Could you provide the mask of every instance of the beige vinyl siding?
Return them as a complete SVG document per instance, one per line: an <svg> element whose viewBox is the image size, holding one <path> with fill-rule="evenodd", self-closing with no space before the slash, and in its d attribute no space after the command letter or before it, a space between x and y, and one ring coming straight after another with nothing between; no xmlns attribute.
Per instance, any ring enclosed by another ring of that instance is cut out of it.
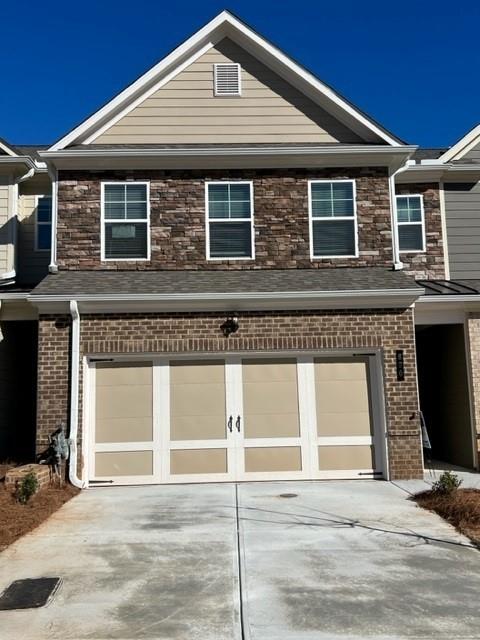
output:
<svg viewBox="0 0 480 640"><path fill-rule="evenodd" d="M13 188L11 184L11 178L8 176L0 176L0 276L13 270L14 268L13 226L15 222L11 216L13 203L12 200Z"/></svg>
<svg viewBox="0 0 480 640"><path fill-rule="evenodd" d="M36 177L20 185L20 191L18 209L18 218L19 222L18 229L18 277L21 282L28 284L35 284L47 275L50 256L50 251L35 251L36 202L38 196L51 195L51 184L47 176L36 176Z"/></svg>
<svg viewBox="0 0 480 640"><path fill-rule="evenodd" d="M250 55L228 39L224 39L99 136L92 144L197 143L255 143L284 142L353 143L361 141L359 137ZM213 64L229 62L240 63L242 71L242 95L238 97L214 97Z"/></svg>

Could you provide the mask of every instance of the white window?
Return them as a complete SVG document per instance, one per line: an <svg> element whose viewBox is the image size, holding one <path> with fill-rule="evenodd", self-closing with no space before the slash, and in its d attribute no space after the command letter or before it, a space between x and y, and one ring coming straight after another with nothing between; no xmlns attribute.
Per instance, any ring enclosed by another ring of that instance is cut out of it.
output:
<svg viewBox="0 0 480 640"><path fill-rule="evenodd" d="M150 213L149 200L149 184L144 182L102 183L102 260L148 260L150 251L149 222Z"/></svg>
<svg viewBox="0 0 480 640"><path fill-rule="evenodd" d="M208 182L206 186L206 219L207 259L249 259L254 258L253 198L253 184L249 182Z"/></svg>
<svg viewBox="0 0 480 640"><path fill-rule="evenodd" d="M35 239L35 251L50 251L51 247L52 217L52 200L51 196L36 196L36 216Z"/></svg>
<svg viewBox="0 0 480 640"><path fill-rule="evenodd" d="M309 186L310 241L311 258L357 257L357 229L355 191L355 182L351 180L310 180Z"/></svg>
<svg viewBox="0 0 480 640"><path fill-rule="evenodd" d="M424 213L423 200L422 195L412 194L414 195L401 195L396 197L399 249L402 252L423 252L425 248Z"/></svg>
<svg viewBox="0 0 480 640"><path fill-rule="evenodd" d="M214 96L241 96L241 68L239 64L233 63L228 63L224 64L214 64Z"/></svg>

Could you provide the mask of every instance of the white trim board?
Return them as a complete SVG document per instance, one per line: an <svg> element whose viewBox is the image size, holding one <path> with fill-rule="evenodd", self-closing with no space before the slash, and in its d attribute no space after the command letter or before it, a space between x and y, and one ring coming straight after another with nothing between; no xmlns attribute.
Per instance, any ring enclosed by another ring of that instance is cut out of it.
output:
<svg viewBox="0 0 480 640"><path fill-rule="evenodd" d="M467 153L478 144L480 144L480 124L472 129L455 144L437 159L437 163L445 163L462 158Z"/></svg>
<svg viewBox="0 0 480 640"><path fill-rule="evenodd" d="M112 125L113 121L135 101L143 100L146 92L151 90L180 67L204 48L209 48L225 37L230 38L281 76L348 127L355 131L368 142L379 142L396 147L401 145L400 141L391 135L329 87L227 11L222 12L121 92L100 109L51 146L50 150L63 149L74 143L87 143L92 140L99 130Z"/></svg>

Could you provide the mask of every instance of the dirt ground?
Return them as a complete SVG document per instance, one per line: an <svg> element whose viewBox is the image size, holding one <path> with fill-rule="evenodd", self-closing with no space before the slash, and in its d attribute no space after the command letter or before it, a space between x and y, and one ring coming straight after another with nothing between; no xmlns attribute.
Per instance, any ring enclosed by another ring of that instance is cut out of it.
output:
<svg viewBox="0 0 480 640"><path fill-rule="evenodd" d="M54 486L43 488L24 505L15 500L10 489L6 489L3 480L6 471L16 465L0 464L0 551L22 536L38 526L65 503L77 494L79 490L71 485L66 484L61 488Z"/></svg>
<svg viewBox="0 0 480 640"><path fill-rule="evenodd" d="M462 533L470 538L476 545L480 547L480 490L472 489L459 489L449 494L443 494L438 492L428 491L417 494L414 498L418 505L424 508L435 512L453 525Z"/></svg>

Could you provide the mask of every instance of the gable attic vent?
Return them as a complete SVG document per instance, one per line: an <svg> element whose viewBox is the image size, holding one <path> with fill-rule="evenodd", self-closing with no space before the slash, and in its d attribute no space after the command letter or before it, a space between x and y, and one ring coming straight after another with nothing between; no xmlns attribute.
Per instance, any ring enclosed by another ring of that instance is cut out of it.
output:
<svg viewBox="0 0 480 640"><path fill-rule="evenodd" d="M235 63L228 63L226 64L214 64L214 92L215 96L241 96L241 88L240 65Z"/></svg>

